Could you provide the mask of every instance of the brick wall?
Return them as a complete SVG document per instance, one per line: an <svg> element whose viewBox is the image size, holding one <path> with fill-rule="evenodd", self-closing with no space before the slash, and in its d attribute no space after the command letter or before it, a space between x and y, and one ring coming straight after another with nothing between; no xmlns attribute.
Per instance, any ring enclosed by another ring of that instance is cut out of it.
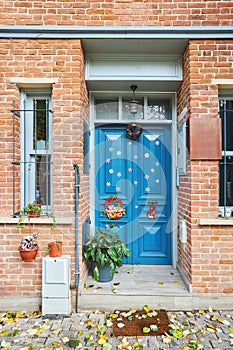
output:
<svg viewBox="0 0 233 350"><path fill-rule="evenodd" d="M228 244L233 240L232 228L224 226L198 226L198 218L218 218L218 161L204 160L188 160L187 175L181 178L179 190L179 219L185 219L187 223L188 235L188 241L186 247L182 246L179 241L179 263L182 267L188 279L192 285L192 289L194 293L232 293L233 277L233 257ZM185 106L187 108L186 118L218 118L218 86L212 83L212 79L230 79L233 73L233 69L231 61L233 46L233 41L228 41L214 40L212 41L190 41L189 45L184 56L184 60L185 74L183 83L179 93L179 103L178 101L179 114Z"/></svg>
<svg viewBox="0 0 233 350"><path fill-rule="evenodd" d="M63 0L51 1L5 1L0 1L1 14L0 15L0 23L4 25L44 25L55 26L59 25L78 26L127 26L224 26L233 25L233 10L231 1L211 1L189 0L185 1L177 0L150 1L140 0L117 0L93 1L67 1Z"/></svg>
<svg viewBox="0 0 233 350"><path fill-rule="evenodd" d="M75 263L74 256L75 245L74 208L74 187L75 175L73 165L78 163L81 177L79 203L79 233L82 229L82 225L88 214L89 206L85 205L89 202L89 183L88 176L83 174L83 119L89 120L87 92L84 77L84 59L80 40L12 40L0 40L0 53L1 57L0 66L1 106L0 123L1 129L0 134L2 147L1 151L0 167L1 199L1 216L10 217L12 213L12 200L13 196L12 183L12 123L13 117L11 111L13 100L16 100L16 108L19 108L19 99L20 95L18 86L10 81L16 78L52 78L55 82L52 87L53 133L53 159L54 213L57 218L70 218L70 225L58 224L55 230L51 230L48 225L34 225L33 230L39 232L38 241L40 250L34 263L23 263L19 255L18 248L24 231L16 228L16 224L1 224L1 231L0 261L1 269L1 279L0 296L6 296L18 294L24 295L29 293L32 297L41 293L41 257L46 256L45 248L49 241L59 239L63 241L63 254L72 256L72 283L74 283L74 267ZM16 118L16 160L20 160L19 129L20 120ZM17 208L19 211L19 170L16 170L16 198ZM79 241L79 255L81 256L83 242Z"/></svg>

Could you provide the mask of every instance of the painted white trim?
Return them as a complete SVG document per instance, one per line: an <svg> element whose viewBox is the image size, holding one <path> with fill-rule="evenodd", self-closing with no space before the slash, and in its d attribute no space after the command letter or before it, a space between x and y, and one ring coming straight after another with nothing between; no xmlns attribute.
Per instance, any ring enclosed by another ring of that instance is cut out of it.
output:
<svg viewBox="0 0 233 350"><path fill-rule="evenodd" d="M201 218L199 219L198 220L198 225L203 226L233 226L233 218L215 218L217 219L211 218ZM219 230L218 233L226 234L226 232L224 231ZM229 232L229 234L232 234L232 232Z"/></svg>
<svg viewBox="0 0 233 350"><path fill-rule="evenodd" d="M169 80L182 81L182 63L181 56L177 55L145 55L115 54L117 53L109 54L92 54L86 56L85 77L87 82L94 80L129 80L133 78L134 80L143 79L143 81L164 80Z"/></svg>
<svg viewBox="0 0 233 350"><path fill-rule="evenodd" d="M220 85L218 86L224 88L232 88L233 86L233 79L212 79L212 84Z"/></svg>
<svg viewBox="0 0 233 350"><path fill-rule="evenodd" d="M178 122L179 124L183 118L184 118L188 111L187 105L178 116L177 118Z"/></svg>
<svg viewBox="0 0 233 350"><path fill-rule="evenodd" d="M90 178L90 217L91 223L90 228L91 234L94 234L95 228L95 192L96 188L95 183L95 132L94 115L95 111L94 110L94 99L92 94L90 94Z"/></svg>
<svg viewBox="0 0 233 350"><path fill-rule="evenodd" d="M172 162L171 167L172 165L171 185L172 189L171 204L171 224L172 246L172 265L175 269L177 263L178 257L178 253L177 230L177 185L176 187L177 181L176 177L177 175L177 121L176 117L177 113L176 106L176 94L172 94L172 117L171 140L171 154Z"/></svg>
<svg viewBox="0 0 233 350"><path fill-rule="evenodd" d="M52 84L58 83L58 78L27 78L17 77L14 77L10 78L10 83L16 84L19 88L38 88L43 87L41 88L51 87Z"/></svg>
<svg viewBox="0 0 233 350"><path fill-rule="evenodd" d="M51 163L52 161L52 142L53 144L52 135L52 116L49 112L49 149L44 151L38 149L37 152L33 149L33 103L33 98L39 99L43 98L49 100L49 106L52 107L52 102L51 89L43 88L45 89L38 88L37 85L35 89L25 89L21 91L20 98L20 107L21 111L20 124L20 144L21 160L26 163L21 163L20 170L20 206L22 207L26 204L34 201L35 199L34 195L36 187L35 180L35 159L36 155L44 155L46 154L51 157ZM53 169L49 169L51 170L50 181L50 190L51 202L48 208L46 208L46 211L51 210L53 206L53 184L52 180L53 176Z"/></svg>

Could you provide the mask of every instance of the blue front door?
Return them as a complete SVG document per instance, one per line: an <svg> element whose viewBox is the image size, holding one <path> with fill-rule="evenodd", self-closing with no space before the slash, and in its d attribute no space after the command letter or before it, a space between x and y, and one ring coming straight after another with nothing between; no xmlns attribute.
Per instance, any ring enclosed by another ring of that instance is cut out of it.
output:
<svg viewBox="0 0 233 350"><path fill-rule="evenodd" d="M95 222L96 228L100 227L114 230L120 235L131 251L131 257L124 263L137 264L171 264L171 238L170 225L171 203L171 165L170 142L170 128L165 126L157 127L143 127L141 135L133 139L129 136L125 125L106 125L96 128L95 137L96 152L95 157L95 181L96 185L95 202ZM114 210L117 206L122 206L126 212L118 219L106 215L106 208Z"/></svg>

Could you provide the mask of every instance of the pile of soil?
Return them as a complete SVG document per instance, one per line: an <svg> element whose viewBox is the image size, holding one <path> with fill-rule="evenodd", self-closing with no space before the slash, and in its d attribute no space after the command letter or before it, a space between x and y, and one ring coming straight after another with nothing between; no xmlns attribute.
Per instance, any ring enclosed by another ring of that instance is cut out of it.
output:
<svg viewBox="0 0 233 350"><path fill-rule="evenodd" d="M170 326L169 328L170 321L166 312L164 311L153 311L148 313L143 310L135 311L135 309L133 313L129 309L128 311L115 311L112 318L113 326L113 332L114 336L155 336L162 335L169 332Z"/></svg>

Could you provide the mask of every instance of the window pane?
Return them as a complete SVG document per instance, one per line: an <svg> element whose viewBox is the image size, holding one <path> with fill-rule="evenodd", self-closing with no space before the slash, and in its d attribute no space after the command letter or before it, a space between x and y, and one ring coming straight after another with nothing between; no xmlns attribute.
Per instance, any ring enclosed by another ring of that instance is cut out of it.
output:
<svg viewBox="0 0 233 350"><path fill-rule="evenodd" d="M147 115L146 119L151 120L160 120L171 119L171 115L169 115L169 101L162 101L157 99L149 98L148 101L147 111Z"/></svg>
<svg viewBox="0 0 233 350"><path fill-rule="evenodd" d="M96 118L97 119L105 119L107 120L118 119L118 102L117 98L112 98L108 99L99 99L95 100Z"/></svg>
<svg viewBox="0 0 233 350"><path fill-rule="evenodd" d="M33 104L34 113L33 130L33 149L43 150L46 148L46 144L48 140L48 129L48 118L47 120L48 112L47 113L48 100L46 99L34 99Z"/></svg>
<svg viewBox="0 0 233 350"><path fill-rule="evenodd" d="M51 204L51 156L47 155L46 155L37 156L36 161L36 202L46 206L50 206Z"/></svg>
<svg viewBox="0 0 233 350"><path fill-rule="evenodd" d="M233 136L232 138L233 132L233 100L221 100L220 103L220 117L222 120L222 134L223 146L223 150L229 151L233 151Z"/></svg>
<svg viewBox="0 0 233 350"><path fill-rule="evenodd" d="M228 156L225 163L223 158L221 162L220 163L220 186L219 184L220 190L220 206L225 206L223 205L229 206L233 206L233 157Z"/></svg>
<svg viewBox="0 0 233 350"><path fill-rule="evenodd" d="M122 109L123 116L121 117L125 120L143 120L144 118L144 107L143 98L138 97L134 98L138 101L138 110L136 114L132 114L129 112L129 108L130 100L132 100L132 96L127 97L129 98L123 98L123 104Z"/></svg>

